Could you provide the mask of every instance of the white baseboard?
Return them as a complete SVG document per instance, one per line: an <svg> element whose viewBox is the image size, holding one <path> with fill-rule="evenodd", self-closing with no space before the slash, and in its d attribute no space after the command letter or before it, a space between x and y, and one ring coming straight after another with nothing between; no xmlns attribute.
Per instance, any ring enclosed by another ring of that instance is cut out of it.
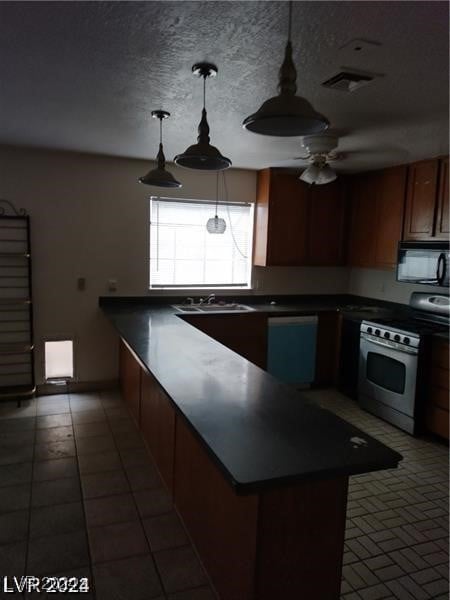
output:
<svg viewBox="0 0 450 600"><path fill-rule="evenodd" d="M105 390L111 390L119 387L119 380L105 380L103 381L75 382L55 383L48 383L37 385L36 396L70 393L95 392Z"/></svg>

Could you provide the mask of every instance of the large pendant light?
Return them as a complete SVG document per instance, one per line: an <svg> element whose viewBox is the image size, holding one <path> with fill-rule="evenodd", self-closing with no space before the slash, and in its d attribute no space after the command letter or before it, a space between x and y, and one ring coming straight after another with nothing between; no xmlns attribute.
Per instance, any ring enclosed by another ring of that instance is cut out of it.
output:
<svg viewBox="0 0 450 600"><path fill-rule="evenodd" d="M217 75L218 70L216 66L210 63L202 63L193 64L192 71L195 75L203 78L203 107L201 120L198 127L198 139L197 144L192 145L182 154L175 156L174 162L179 165L191 169L221 171L228 168L232 165L231 160L221 155L220 151L215 147L210 144L209 131L210 131L207 119L207 114L205 106L206 79Z"/></svg>
<svg viewBox="0 0 450 600"><path fill-rule="evenodd" d="M215 212L215 216L207 220L206 227L208 233L213 234L223 234L226 229L226 223L224 219L218 217L218 209L219 187L219 174L217 171L216 178L216 195ZM225 177L225 173L223 176Z"/></svg>
<svg viewBox="0 0 450 600"><path fill-rule="evenodd" d="M157 156L157 168L150 171L144 176L139 178L139 182L148 185L167 188L178 188L182 187L182 184L176 180L172 174L165 169L165 158L163 150L162 137L162 121L170 116L170 113L162 110L156 110L151 113L153 118L159 119L160 123L160 137L159 150Z"/></svg>
<svg viewBox="0 0 450 600"><path fill-rule="evenodd" d="M279 95L271 98L264 102L258 111L246 118L243 122L243 127L254 133L270 136L290 137L318 133L325 130L329 126L329 122L324 116L317 112L305 98L296 95L297 88L296 83L297 74L292 57L291 28L292 14L292 1L289 1L289 10L288 39L286 46L284 60L279 72Z"/></svg>

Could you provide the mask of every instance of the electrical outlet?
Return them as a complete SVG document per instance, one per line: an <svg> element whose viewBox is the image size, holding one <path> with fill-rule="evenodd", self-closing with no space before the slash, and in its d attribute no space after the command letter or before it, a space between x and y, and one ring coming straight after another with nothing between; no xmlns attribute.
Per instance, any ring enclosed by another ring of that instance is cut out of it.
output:
<svg viewBox="0 0 450 600"><path fill-rule="evenodd" d="M77 280L77 289L80 291L84 291L86 288L86 279L83 277L79 277Z"/></svg>
<svg viewBox="0 0 450 600"><path fill-rule="evenodd" d="M117 291L117 283L118 285L117 279L109 279L108 282L108 291L113 292Z"/></svg>

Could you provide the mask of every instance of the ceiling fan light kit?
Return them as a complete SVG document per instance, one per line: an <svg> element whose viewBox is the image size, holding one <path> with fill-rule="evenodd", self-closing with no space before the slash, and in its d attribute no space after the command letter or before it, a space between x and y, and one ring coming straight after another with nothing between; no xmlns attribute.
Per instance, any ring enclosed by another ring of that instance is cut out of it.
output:
<svg viewBox="0 0 450 600"><path fill-rule="evenodd" d="M270 136L291 137L319 133L328 128L329 122L326 117L317 112L305 98L296 95L297 87L296 83L297 73L292 56L291 30L292 10L292 0L289 4L289 16L288 39L285 50L284 60L279 72L279 95L271 98L262 104L259 110L245 119L242 126L253 133Z"/></svg>
<svg viewBox="0 0 450 600"><path fill-rule="evenodd" d="M209 129L205 104L206 78L216 76L218 70L216 66L210 63L195 63L192 68L192 72L196 75L203 78L203 103L202 116L199 125L197 143L188 147L184 153L175 156L174 162L180 166L192 169L218 171L226 169L232 165L231 160L223 156L218 149L210 144Z"/></svg>
<svg viewBox="0 0 450 600"><path fill-rule="evenodd" d="M336 179L337 175L329 165L327 164L326 159L317 159L300 175L299 179L310 185L322 185L330 183Z"/></svg>
<svg viewBox="0 0 450 600"><path fill-rule="evenodd" d="M159 150L157 156L157 168L151 170L145 175L139 178L139 182L143 184L167 188L178 188L183 187L181 183L177 181L173 175L165 169L165 158L163 150L162 137L162 121L170 116L169 112L161 110L156 110L151 113L152 117L158 119L160 122L160 135Z"/></svg>

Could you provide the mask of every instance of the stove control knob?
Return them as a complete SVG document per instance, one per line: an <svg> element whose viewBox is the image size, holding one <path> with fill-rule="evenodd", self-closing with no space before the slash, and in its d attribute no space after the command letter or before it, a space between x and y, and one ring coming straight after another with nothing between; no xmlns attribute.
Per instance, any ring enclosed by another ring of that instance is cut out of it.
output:
<svg viewBox="0 0 450 600"><path fill-rule="evenodd" d="M400 335L396 334L394 337L394 341L399 342L400 342L401 338Z"/></svg>
<svg viewBox="0 0 450 600"><path fill-rule="evenodd" d="M403 342L404 344L409 345L410 343L410 338L406 337L404 337Z"/></svg>
<svg viewBox="0 0 450 600"><path fill-rule="evenodd" d="M384 335L385 338L388 339L390 338L390 334L389 332L385 332Z"/></svg>
<svg viewBox="0 0 450 600"><path fill-rule="evenodd" d="M367 333L371 334L373 330L372 327L368 327L367 329Z"/></svg>
<svg viewBox="0 0 450 600"><path fill-rule="evenodd" d="M375 329L375 332L374 332L376 336L379 336L381 332L380 331L379 329Z"/></svg>

